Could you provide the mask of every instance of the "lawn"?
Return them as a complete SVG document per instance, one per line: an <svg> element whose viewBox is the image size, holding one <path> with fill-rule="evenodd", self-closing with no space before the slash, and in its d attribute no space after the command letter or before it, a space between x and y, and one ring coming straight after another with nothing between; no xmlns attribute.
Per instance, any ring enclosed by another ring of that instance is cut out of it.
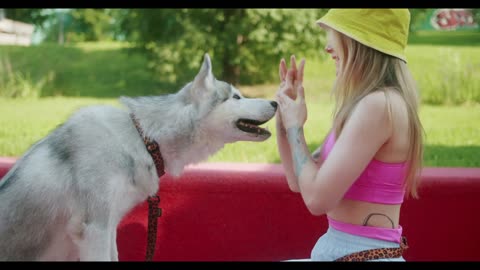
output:
<svg viewBox="0 0 480 270"><path fill-rule="evenodd" d="M62 122L76 109L82 106L97 104L119 105L116 98L121 95L147 95L171 92L176 89L165 89L159 81L147 71L147 59L143 56L128 50L126 44L112 43L102 43L60 47L53 45L45 45L25 48L13 47L0 47L0 60L5 62L7 58L14 72L21 72L29 77L34 82L50 73L53 79L42 88L40 98L13 99L0 97L0 156L20 156L35 142L44 136ZM412 44L407 51L408 63L418 83L423 102L420 112L420 116L425 129L426 139L424 162L426 166L437 167L480 167L480 46L478 36L462 43L453 38L447 39L434 36L414 37ZM307 141L311 150L317 147L331 124L332 100L329 94L334 77L334 64L329 60L307 59L304 82L309 116L305 129ZM262 143L242 142L227 145L207 161L256 162L279 163L279 158L276 147L274 121L266 124L273 133L271 138ZM276 90L276 84L239 87L246 96L272 98ZM428 45L421 41L436 41L439 45ZM298 59L303 56L297 53Z"/></svg>
<svg viewBox="0 0 480 270"><path fill-rule="evenodd" d="M147 59L142 55L131 51L127 43L103 42L101 43L86 43L69 46L59 46L55 44L44 44L37 46L26 47L10 46L0 46L0 76L2 71L6 72L5 62L8 62L13 73L17 72L31 79L33 85L50 76L52 79L42 89L40 97L56 96L112 98L122 95L136 95L157 94L165 92L159 89L162 84L147 70Z"/></svg>
<svg viewBox="0 0 480 270"><path fill-rule="evenodd" d="M436 167L480 167L480 105L446 106L423 105L420 114L426 133L425 165ZM25 152L30 145L40 139L62 122L76 109L82 106L96 104L107 104L115 106L119 106L117 99L74 98L70 97L53 97L36 100L30 100L22 99L16 100L0 98L0 156L18 156ZM263 143L241 142L227 145L220 151L208 161L256 162L279 163L279 158L276 146L274 120L266 124L272 132L272 137ZM311 150L315 149L321 142L331 123L330 119L332 106L328 94L322 98L318 97L308 98L309 117L305 129L307 141Z"/></svg>

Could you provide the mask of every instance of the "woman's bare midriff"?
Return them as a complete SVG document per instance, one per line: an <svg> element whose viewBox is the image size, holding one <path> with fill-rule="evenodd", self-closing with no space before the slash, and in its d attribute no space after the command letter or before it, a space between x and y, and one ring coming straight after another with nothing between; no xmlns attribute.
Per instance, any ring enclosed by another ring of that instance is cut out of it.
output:
<svg viewBox="0 0 480 270"><path fill-rule="evenodd" d="M331 218L338 221L359 225L364 225L364 221L370 214L374 214L368 220L367 225L370 226L388 228L392 229L392 223L386 216L376 214L383 214L389 217L393 222L394 228L397 228L399 224L399 219L401 204L391 205L380 204L343 199L334 210L328 212L327 215Z"/></svg>

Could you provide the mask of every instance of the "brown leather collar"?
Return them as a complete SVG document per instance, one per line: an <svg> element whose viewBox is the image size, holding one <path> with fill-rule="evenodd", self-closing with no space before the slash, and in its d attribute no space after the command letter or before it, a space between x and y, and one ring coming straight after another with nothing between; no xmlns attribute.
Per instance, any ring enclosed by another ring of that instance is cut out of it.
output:
<svg viewBox="0 0 480 270"><path fill-rule="evenodd" d="M164 162L161 154L159 145L156 141L144 136L143 131L140 126L133 114L130 114L130 115L135 126L140 135L143 140L148 152L149 152L152 157L153 160L156 167L157 173L159 177L163 176L165 173L164 166Z"/></svg>

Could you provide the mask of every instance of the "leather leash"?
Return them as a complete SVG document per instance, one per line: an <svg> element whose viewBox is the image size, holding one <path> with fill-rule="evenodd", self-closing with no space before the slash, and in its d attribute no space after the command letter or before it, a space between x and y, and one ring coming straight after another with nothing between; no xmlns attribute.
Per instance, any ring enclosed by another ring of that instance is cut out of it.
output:
<svg viewBox="0 0 480 270"><path fill-rule="evenodd" d="M146 256L145 261L151 261L153 257L155 251L155 247L157 238L157 222L162 213L162 209L159 207L160 199L159 195L153 195L148 197L148 223ZM143 140L145 145L153 160L159 177L163 176L165 173L164 166L164 162L160 150L159 146L157 142L148 138L144 136L143 131L140 126L138 122L135 118L133 114L130 114L136 128Z"/></svg>

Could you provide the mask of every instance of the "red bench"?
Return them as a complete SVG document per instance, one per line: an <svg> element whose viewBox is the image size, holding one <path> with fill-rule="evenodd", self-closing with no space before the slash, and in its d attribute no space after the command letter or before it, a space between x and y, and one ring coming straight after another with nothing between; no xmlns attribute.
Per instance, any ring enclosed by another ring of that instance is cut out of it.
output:
<svg viewBox="0 0 480 270"><path fill-rule="evenodd" d="M286 183L281 165L277 164L210 163L203 163L195 166L188 167L179 179L174 179L167 174L161 178L159 195L161 199L160 206L163 212L158 221L156 251L153 259L157 261L275 261L308 257L311 249L319 236L325 232L327 225L325 216L313 216L306 209L299 194L290 192ZM480 168L424 168L422 176L422 184L419 191L421 198L418 200L408 199L404 202L400 223L411 247L404 253L406 261L479 261L480 225ZM141 261L145 259L147 232L147 203L145 202L134 209L125 217L118 228L119 261ZM13 164L14 158L0 158L0 177L2 177Z"/></svg>

